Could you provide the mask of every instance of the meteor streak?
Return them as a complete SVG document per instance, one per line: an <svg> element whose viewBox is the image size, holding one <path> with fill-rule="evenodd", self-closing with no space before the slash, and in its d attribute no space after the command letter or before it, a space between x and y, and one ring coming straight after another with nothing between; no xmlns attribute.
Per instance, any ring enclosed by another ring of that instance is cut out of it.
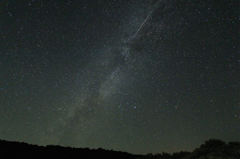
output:
<svg viewBox="0 0 240 159"><path fill-rule="evenodd" d="M159 5L161 1L162 0L159 0L153 5L153 9L152 9L144 20L138 28L134 35L133 35L132 39L134 39L142 29L152 16L152 15L159 6Z"/></svg>

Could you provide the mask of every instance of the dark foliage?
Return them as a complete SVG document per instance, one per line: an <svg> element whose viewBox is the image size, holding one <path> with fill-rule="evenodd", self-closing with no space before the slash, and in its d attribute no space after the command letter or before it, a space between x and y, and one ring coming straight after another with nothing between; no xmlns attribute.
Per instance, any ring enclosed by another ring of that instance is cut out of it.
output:
<svg viewBox="0 0 240 159"><path fill-rule="evenodd" d="M232 142L226 143L220 140L210 139L198 148L191 152L179 152L171 154L165 153L158 154L136 155L124 152L108 150L101 149L101 148L97 149L79 148L64 147L51 145L45 146L40 146L32 145L25 143L4 141L0 140L0 151L2 156L7 157L5 156L18 157L32 157L38 157L42 158L45 157L76 158L97 158L128 159L204 159L240 159L240 142Z"/></svg>
<svg viewBox="0 0 240 159"><path fill-rule="evenodd" d="M136 158L141 156L139 155L133 155L128 153L101 149L102 148L91 150L93 149L83 148L76 148L64 147L52 145L45 146L40 146L32 145L24 143L14 142L2 141L1 139L0 144L0 151L3 156L20 157L41 157L39 158L46 157L52 157L57 158L55 157L66 158L104 158L125 159L131 159Z"/></svg>

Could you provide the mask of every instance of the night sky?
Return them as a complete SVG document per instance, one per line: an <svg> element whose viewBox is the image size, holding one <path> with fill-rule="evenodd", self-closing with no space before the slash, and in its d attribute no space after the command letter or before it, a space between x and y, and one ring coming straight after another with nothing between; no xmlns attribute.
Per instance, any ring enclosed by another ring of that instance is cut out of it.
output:
<svg viewBox="0 0 240 159"><path fill-rule="evenodd" d="M240 16L239 0L0 0L0 139L26 142L41 145L51 144L78 147L101 148L125 151L133 153L144 153L171 152L183 150L191 150L197 147L209 138L216 138L227 141L240 141L240 132Z"/></svg>

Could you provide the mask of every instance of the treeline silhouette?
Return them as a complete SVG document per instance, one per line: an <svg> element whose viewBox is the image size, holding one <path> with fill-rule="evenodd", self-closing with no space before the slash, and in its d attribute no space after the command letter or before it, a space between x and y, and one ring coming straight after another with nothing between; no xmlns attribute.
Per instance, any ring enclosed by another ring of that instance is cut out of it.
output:
<svg viewBox="0 0 240 159"><path fill-rule="evenodd" d="M129 153L117 151L109 150L105 150L100 148L98 149L81 148L63 147L55 145L39 146L20 142L16 142L0 140L0 153L5 156L28 157L42 157L73 158L98 158L102 157L102 158L123 159L131 159L136 158L141 156L139 155L134 155Z"/></svg>
<svg viewBox="0 0 240 159"><path fill-rule="evenodd" d="M214 139L210 139L203 144L198 148L197 148L192 152L178 152L170 154L168 153L153 154L141 155L132 154L124 152L118 151L100 149L78 148L64 147L52 145L45 146L41 146L33 145L25 143L17 142L13 142L0 140L0 150L1 158L12 157L14 156L20 158L24 158L29 157L33 158L40 157L44 157L67 158L100 158L107 159L105 158L118 159L240 159L240 142L232 142L226 143L220 140Z"/></svg>

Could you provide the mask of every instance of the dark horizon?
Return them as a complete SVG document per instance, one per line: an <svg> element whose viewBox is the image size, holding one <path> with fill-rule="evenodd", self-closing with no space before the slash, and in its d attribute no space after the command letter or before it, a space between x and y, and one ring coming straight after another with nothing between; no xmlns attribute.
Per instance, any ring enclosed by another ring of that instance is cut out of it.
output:
<svg viewBox="0 0 240 159"><path fill-rule="evenodd" d="M180 150L191 151L208 139L215 138L226 141L240 141L240 135L240 11L240 0L203 0L199 1L179 0L80 0L1 0L0 6L0 139L25 142L40 145L58 145L76 147L82 147L111 149L139 154L163 152L176 152Z"/></svg>
<svg viewBox="0 0 240 159"><path fill-rule="evenodd" d="M195 159L210 158L223 159L221 158L230 159L238 159L240 156L240 142L229 142L227 143L223 141L216 139L211 139L206 141L198 147L193 150L192 152L188 152L184 151L176 152L170 154L165 152L154 154L149 153L147 154L134 154L118 151L110 150L106 150L99 148L98 149L80 148L64 147L53 145L48 145L44 147L43 146L31 145L25 143L13 142L6 141L0 140L0 146L1 154L5 157L9 157L14 156L18 153L18 157L22 157L24 158L37 156L43 158L41 157L45 157L52 158L50 157L58 158L62 158L66 156L69 156L85 158L100 158L131 159Z"/></svg>
<svg viewBox="0 0 240 159"><path fill-rule="evenodd" d="M60 151L62 152L60 153L67 153L72 151L73 150L85 150L94 152L95 151L105 151L106 153L110 152L114 152L128 155L139 156L147 156L151 155L155 156L163 154L173 155L176 154L182 154L180 153L187 154L199 152L204 153L202 154L203 156L205 152L206 153L205 155L213 153L213 152L224 153L229 150L235 153L240 156L240 141L230 141L228 142L217 139L211 139L207 140L203 143L194 148L192 151L187 151L181 150L177 152L170 152L172 153L166 152L149 153L141 154L136 154L128 152L121 151L110 149L104 149L100 147L99 148L95 148L81 147L62 146L60 145L42 145L32 144L24 142L15 141L11 141L1 140L0 138L0 150L4 153L12 151L20 151L21 149L25 151L34 152L32 153L36 152L32 150L36 149L41 148L43 153L49 151L45 151L50 148L55 152ZM226 148L230 146L234 146L234 148L232 147L233 148L226 150L228 149ZM26 152L21 152L24 153Z"/></svg>

